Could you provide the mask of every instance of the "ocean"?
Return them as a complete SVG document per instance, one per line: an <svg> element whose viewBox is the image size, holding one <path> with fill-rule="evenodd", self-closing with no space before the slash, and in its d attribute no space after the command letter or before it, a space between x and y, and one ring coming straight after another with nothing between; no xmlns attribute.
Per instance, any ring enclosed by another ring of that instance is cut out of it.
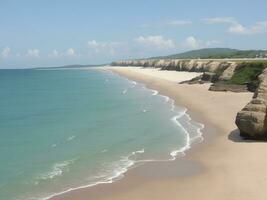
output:
<svg viewBox="0 0 267 200"><path fill-rule="evenodd" d="M173 100L145 87L145 85L124 78L105 70L85 69L54 69L48 70L25 69L21 70L0 70L0 164L0 200L30 200L45 199L75 189L92 186L103 183L111 183L121 178L128 169L138 164L154 161L171 161L188 149L194 140L201 140L201 131L203 125L193 121L186 113L186 108L175 106Z"/></svg>

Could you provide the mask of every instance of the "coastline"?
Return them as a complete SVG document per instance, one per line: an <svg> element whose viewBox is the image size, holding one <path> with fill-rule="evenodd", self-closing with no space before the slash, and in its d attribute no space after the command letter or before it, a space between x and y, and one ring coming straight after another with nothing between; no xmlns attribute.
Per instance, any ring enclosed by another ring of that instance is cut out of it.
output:
<svg viewBox="0 0 267 200"><path fill-rule="evenodd" d="M205 124L204 134L205 140L199 145L195 145L193 149L187 151L186 156L173 162L163 163L148 163L130 170L123 179L112 184L103 184L96 187L88 188L77 190L52 198L53 199L157 199L167 198L176 200L177 196L182 198L193 199L197 197L201 199L250 199L252 198L263 199L264 192L252 185L259 184L258 180L263 178L262 177L252 173L250 167L243 164L253 160L257 161L255 168L263 170L266 160L259 161L259 156L251 156L267 148L261 143L251 143L241 142L235 130L234 119L236 112L248 102L252 95L251 93L220 93L207 91L207 85L177 85L177 83L131 71L126 68L111 68L112 71L132 80L143 83L149 88L157 90L162 94L174 99L176 104L188 108L188 112L193 120ZM213 190L208 193L205 191L212 185ZM189 191L194 187L194 193ZM253 192L247 192L250 187ZM211 108L217 108L216 112ZM241 167L239 172L235 171ZM232 169L235 173L230 173Z"/></svg>
<svg viewBox="0 0 267 200"><path fill-rule="evenodd" d="M204 128L204 124L199 123L191 119L190 115L188 113L188 109L183 107L179 106L182 110L176 111L175 101L168 96L163 95L156 90L148 88L143 82L137 82L127 78L126 76L122 76L118 73L114 73L106 67L94 67L86 68L86 70L107 71L112 74L119 77L120 79L124 79L134 85L138 84L139 86L143 88L149 92L152 92L152 96L158 96L164 99L165 103L171 104L171 112L177 113L170 119L176 126L184 128L183 125L185 121L190 124L192 123L193 127L192 132L187 133L188 135L188 141L185 146L180 147L169 152L169 158L159 159L137 160L133 160L129 159L132 163L128 166L124 167L122 171L118 173L116 171L115 175L105 180L89 184L82 185L64 190L60 192L57 192L43 198L42 200L56 199L73 192L82 190L87 189L97 188L102 185L113 183L113 184L122 179L125 175L129 173L129 170L132 170L143 165L151 164L151 162L153 166L155 163L159 164L164 163L163 165L181 158L186 154L184 153L188 151L193 147L191 146L203 142L202 131ZM184 81L198 76L203 73L195 72L192 73L184 72L179 73L179 76L173 76L173 72L167 71L161 71L158 69L151 69L149 70L141 71L142 73L147 74L152 74L161 79L162 73L169 77L165 80L171 79L173 81L180 81ZM137 153L143 153L144 149L132 152L127 158L129 158ZM183 123L179 122L179 118L182 118ZM132 67L132 70L138 69L138 67ZM184 175L180 170L179 172L180 175ZM180 162L179 160L179 166L182 166ZM184 132L187 132L186 128Z"/></svg>

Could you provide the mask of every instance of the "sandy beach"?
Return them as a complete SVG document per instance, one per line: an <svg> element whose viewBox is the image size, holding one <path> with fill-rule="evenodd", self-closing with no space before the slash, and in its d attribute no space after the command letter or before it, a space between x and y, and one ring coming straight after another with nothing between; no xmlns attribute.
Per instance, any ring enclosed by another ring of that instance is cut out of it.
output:
<svg viewBox="0 0 267 200"><path fill-rule="evenodd" d="M151 76L158 79L165 80L173 82L179 82L192 79L193 78L202 74L203 73L197 72L190 72L192 73L184 72L182 71L178 73L173 71L161 70L159 69L161 68L151 68L133 67L127 67L127 73L133 74L136 73L147 76ZM114 70L119 73L123 70L123 72L125 72L125 68L119 67L115 67L115 66L113 67L106 67L107 69Z"/></svg>
<svg viewBox="0 0 267 200"><path fill-rule="evenodd" d="M151 69L112 67L107 68L107 69L133 80L144 83L149 88L157 90L162 94L166 95L174 99L176 104L188 108L188 112L193 120L203 123L205 127L203 131L204 142L195 145L190 150L186 152L186 156L179 158L173 162L164 162L148 163L130 170L126 173L124 178L111 184L104 184L94 187L77 190L57 196L51 199L77 200L94 199L101 200L157 200L166 199L171 200L184 199L191 200L196 199L215 200L250 200L252 199L263 200L267 199L267 195L263 188L267 187L267 175L264 171L267 161L265 154L267 151L267 145L263 142L243 141L239 136L234 121L237 112L246 105L252 97L253 93L212 92L208 90L209 84L198 85L178 84L181 81L192 78L199 74L186 72L162 71Z"/></svg>

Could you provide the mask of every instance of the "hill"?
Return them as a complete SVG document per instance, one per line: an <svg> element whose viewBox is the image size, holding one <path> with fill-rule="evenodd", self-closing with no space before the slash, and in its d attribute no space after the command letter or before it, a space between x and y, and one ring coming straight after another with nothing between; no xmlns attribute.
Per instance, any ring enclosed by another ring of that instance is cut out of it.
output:
<svg viewBox="0 0 267 200"><path fill-rule="evenodd" d="M84 65L78 64L74 64L72 65L66 65L62 66L52 67L50 68L84 68L93 67L100 66L104 66L104 64L90 65Z"/></svg>
<svg viewBox="0 0 267 200"><path fill-rule="evenodd" d="M199 58L204 59L215 59L234 58L260 58L262 57L267 58L267 51L265 50L242 50L226 48L207 48L203 49L195 50L184 52L185 53L175 54L166 56L154 57L150 59L195 59Z"/></svg>

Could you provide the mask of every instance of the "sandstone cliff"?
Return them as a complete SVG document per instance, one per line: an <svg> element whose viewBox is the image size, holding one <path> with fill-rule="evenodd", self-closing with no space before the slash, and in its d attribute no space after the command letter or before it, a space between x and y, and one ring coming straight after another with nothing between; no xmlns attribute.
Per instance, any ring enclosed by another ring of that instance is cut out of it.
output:
<svg viewBox="0 0 267 200"><path fill-rule="evenodd" d="M189 60L171 59L159 59L157 60L150 59L146 60L128 60L113 62L112 65L115 66L132 66L151 67L160 68L164 70L188 71L191 72L210 72L215 73L215 72L220 75L219 80L224 80L222 81L228 80L231 78L237 65L235 62L231 62L220 60L222 61L212 60L207 60L193 59Z"/></svg>
<svg viewBox="0 0 267 200"><path fill-rule="evenodd" d="M112 66L129 66L150 67L159 68L163 70L170 70L194 72L203 72L203 75L198 79L185 82L188 83L200 83L204 81L209 81L214 83L210 88L210 90L219 91L226 91L241 92L248 91L248 84L256 80L257 83L255 88L250 91L255 91L253 99L236 115L236 124L240 131L241 136L248 138L259 139L267 139L267 68L266 63L252 62L247 62L239 63L232 61L222 60L190 59L192 60L184 59L159 59L157 60L149 59L147 60L133 60L113 62ZM233 79L238 82L233 84ZM258 77L258 71L262 74Z"/></svg>
<svg viewBox="0 0 267 200"><path fill-rule="evenodd" d="M252 100L239 112L238 113L236 117L236 124L238 127L240 131L241 136L248 138L258 139L267 138L267 121L266 117L267 105L267 68L265 68L259 78L260 83L256 91Z"/></svg>

